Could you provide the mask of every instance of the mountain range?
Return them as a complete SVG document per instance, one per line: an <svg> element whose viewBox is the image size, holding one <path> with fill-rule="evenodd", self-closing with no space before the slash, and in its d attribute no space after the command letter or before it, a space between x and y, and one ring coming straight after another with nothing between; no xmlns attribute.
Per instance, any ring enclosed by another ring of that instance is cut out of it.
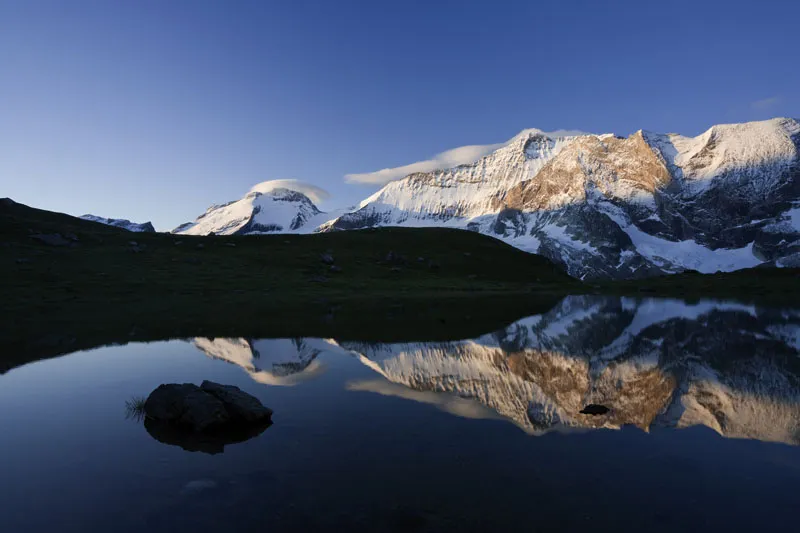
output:
<svg viewBox="0 0 800 533"><path fill-rule="evenodd" d="M579 279L628 279L692 270L709 273L759 266L800 266L800 121L780 118L766 121L714 126L697 137L639 131L625 138L611 134L554 136L535 129L523 131L497 150L472 163L437 171L414 173L388 184L353 208L324 214L305 193L284 187L251 192L238 201L212 206L193 222L181 225L172 232L184 234L250 234L284 232L307 233L371 228L379 226L442 226L470 230L499 238L523 250L543 255Z"/></svg>

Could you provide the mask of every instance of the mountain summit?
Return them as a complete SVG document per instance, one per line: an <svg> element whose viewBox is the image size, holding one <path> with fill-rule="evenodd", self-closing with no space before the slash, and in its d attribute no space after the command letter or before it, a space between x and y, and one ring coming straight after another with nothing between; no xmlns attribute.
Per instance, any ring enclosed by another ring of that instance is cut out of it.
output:
<svg viewBox="0 0 800 533"><path fill-rule="evenodd" d="M183 224L172 232L193 235L206 235L211 233L223 235L312 231L322 222L326 220L324 213L320 211L307 195L301 192L282 187L268 189L264 192L252 190L240 200L212 206L193 222ZM315 224L310 223L316 219L320 219Z"/></svg>

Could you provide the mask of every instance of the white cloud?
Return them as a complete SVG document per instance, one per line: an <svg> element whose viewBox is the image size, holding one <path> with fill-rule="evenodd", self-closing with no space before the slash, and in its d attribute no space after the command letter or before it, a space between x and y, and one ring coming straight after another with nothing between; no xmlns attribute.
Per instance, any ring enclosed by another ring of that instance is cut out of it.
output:
<svg viewBox="0 0 800 533"><path fill-rule="evenodd" d="M316 204L329 198L331 193L317 186L295 179L279 179L259 183L251 188L250 192L258 192L265 193L278 188L284 188L304 194Z"/></svg>
<svg viewBox="0 0 800 533"><path fill-rule="evenodd" d="M373 172L357 174L347 174L344 179L349 183L372 184L382 185L401 178L413 173L422 172L430 172L438 169L449 168L473 162L505 145L505 143L486 145L472 145L455 148L438 154L431 159L393 168L388 168Z"/></svg>
<svg viewBox="0 0 800 533"><path fill-rule="evenodd" d="M766 110L771 108L775 106L781 102L781 98L778 96L773 96L767 98L755 101L751 103L751 108L758 110Z"/></svg>
<svg viewBox="0 0 800 533"><path fill-rule="evenodd" d="M345 175L345 182L352 183L374 185L383 185L402 178L410 174L420 172L426 172L455 167L460 165L472 163L502 147L508 144L520 136L536 132L552 137L583 135L587 133L574 130L559 130L552 132L542 132L538 130L524 130L508 141L503 143L483 145L469 145L456 148L440 153L429 159L402 166L384 169L377 171L365 173L355 173Z"/></svg>

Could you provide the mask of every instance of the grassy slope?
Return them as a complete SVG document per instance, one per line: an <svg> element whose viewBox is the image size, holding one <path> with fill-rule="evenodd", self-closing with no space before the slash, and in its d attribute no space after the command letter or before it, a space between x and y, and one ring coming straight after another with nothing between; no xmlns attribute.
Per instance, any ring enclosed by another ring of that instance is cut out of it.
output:
<svg viewBox="0 0 800 533"><path fill-rule="evenodd" d="M163 234L135 234L119 229L0 200L0 290L4 296L0 318L5 325L0 332L0 340L7 349L2 359L16 358L9 353L16 350L21 357L44 356L123 339L152 339L205 334L248 336L338 335L352 338L409 340L409 332L422 338L451 338L477 335L553 305L562 293L577 290L581 285L545 259L518 250L495 239L460 230L392 228L313 235L287 235L192 237ZM31 234L74 234L78 240L73 246L51 246L37 242ZM320 257L329 252L342 272L332 272Z"/></svg>

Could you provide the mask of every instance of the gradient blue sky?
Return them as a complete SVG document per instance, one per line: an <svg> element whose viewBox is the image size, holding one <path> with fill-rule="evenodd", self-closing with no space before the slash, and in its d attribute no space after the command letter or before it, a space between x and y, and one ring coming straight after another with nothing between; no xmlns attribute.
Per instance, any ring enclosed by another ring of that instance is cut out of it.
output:
<svg viewBox="0 0 800 533"><path fill-rule="evenodd" d="M201 214L211 204L239 198L259 181L294 177L327 189L332 195L322 208L353 204L377 187L345 183L343 176L409 164L462 145L499 143L525 128L566 129L627 134L639 129L697 134L715 123L800 115L800 73L796 39L800 2L782 1L601 2L595 1L356 1L0 0L0 194L34 206L79 215L84 213L151 221L164 231Z"/></svg>

